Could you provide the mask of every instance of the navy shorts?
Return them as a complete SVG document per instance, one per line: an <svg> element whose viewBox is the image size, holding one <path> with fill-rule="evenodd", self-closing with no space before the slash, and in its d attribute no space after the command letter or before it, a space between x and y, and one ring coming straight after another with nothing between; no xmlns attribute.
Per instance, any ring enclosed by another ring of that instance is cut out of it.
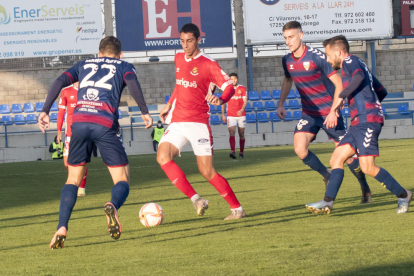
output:
<svg viewBox="0 0 414 276"><path fill-rule="evenodd" d="M78 166L90 162L90 159L93 147L93 143L95 143L100 152L104 163L110 167L116 167L128 165L128 160L120 133L117 131L95 123L79 123L72 123L72 133L68 159L68 164L72 166Z"/></svg>
<svg viewBox="0 0 414 276"><path fill-rule="evenodd" d="M303 114L297 125L295 129L295 134L298 132L305 132L315 134L315 140L317 134L321 128L325 131L329 139L337 142L341 141L342 137L345 135L346 131L343 118L342 116L338 117L337 127L327 129L324 123L326 117L318 116L312 116Z"/></svg>
<svg viewBox="0 0 414 276"><path fill-rule="evenodd" d="M362 123L349 128L346 134L342 139L338 146L341 146L347 144L352 147L355 152L358 156L379 156L378 139L382 129L382 124L378 123Z"/></svg>

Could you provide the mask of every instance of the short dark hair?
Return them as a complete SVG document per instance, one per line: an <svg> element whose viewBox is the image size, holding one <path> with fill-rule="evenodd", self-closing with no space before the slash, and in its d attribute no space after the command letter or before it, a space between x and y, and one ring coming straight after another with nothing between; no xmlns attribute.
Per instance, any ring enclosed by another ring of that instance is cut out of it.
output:
<svg viewBox="0 0 414 276"><path fill-rule="evenodd" d="M184 25L183 25L180 31L180 35L182 33L193 33L194 36L197 40L200 36L200 31L197 25L196 25L192 23L188 23Z"/></svg>
<svg viewBox="0 0 414 276"><path fill-rule="evenodd" d="M109 36L102 39L99 45L99 51L103 54L115 55L119 55L121 52L121 43L119 39L113 36Z"/></svg>
<svg viewBox="0 0 414 276"><path fill-rule="evenodd" d="M300 29L300 31L302 31L301 24L297 21L289 21L291 22L287 22L283 27L282 32L286 31L287 30L296 29Z"/></svg>
<svg viewBox="0 0 414 276"><path fill-rule="evenodd" d="M238 77L237 73L233 73L235 72L232 73L228 76L230 77L234 76L234 77L238 78Z"/></svg>
<svg viewBox="0 0 414 276"><path fill-rule="evenodd" d="M342 35L338 35L340 36L336 36L329 39L327 39L323 42L323 46L325 47L328 45L331 47L338 47L347 52L348 54L350 48L349 43L346 37Z"/></svg>

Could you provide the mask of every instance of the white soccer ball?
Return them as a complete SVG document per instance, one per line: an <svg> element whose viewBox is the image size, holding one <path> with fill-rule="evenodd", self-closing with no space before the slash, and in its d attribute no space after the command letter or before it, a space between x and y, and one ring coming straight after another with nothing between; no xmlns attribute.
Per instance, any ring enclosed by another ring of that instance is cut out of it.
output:
<svg viewBox="0 0 414 276"><path fill-rule="evenodd" d="M155 203L146 203L140 210L139 214L139 218L142 224L146 227L151 227L159 225L163 222L164 216L164 211L161 206Z"/></svg>

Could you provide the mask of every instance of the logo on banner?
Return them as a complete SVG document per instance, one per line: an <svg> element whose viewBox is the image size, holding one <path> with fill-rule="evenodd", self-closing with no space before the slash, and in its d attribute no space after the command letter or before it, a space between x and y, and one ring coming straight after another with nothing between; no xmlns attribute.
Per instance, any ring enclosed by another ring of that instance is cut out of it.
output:
<svg viewBox="0 0 414 276"><path fill-rule="evenodd" d="M308 71L310 66L310 62L303 62L303 65L306 71Z"/></svg>
<svg viewBox="0 0 414 276"><path fill-rule="evenodd" d="M280 0L260 0L261 2L267 5L273 5L277 4Z"/></svg>
<svg viewBox="0 0 414 276"><path fill-rule="evenodd" d="M200 0L189 0L191 9L189 12L179 12L177 6L178 0L142 0L143 10L144 35L145 39L174 38L180 38L179 27L178 23L180 18L191 18L191 22L199 27L201 37L206 36L202 29L200 10Z"/></svg>
<svg viewBox="0 0 414 276"><path fill-rule="evenodd" d="M10 14L7 14L7 12L5 8L1 5L0 6L0 25L2 24L7 25L5 24L9 24L11 19Z"/></svg>

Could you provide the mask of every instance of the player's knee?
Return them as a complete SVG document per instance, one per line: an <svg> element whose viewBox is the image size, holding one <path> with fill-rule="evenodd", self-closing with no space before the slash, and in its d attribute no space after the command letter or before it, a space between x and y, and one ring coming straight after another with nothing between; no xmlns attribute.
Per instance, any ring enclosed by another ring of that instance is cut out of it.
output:
<svg viewBox="0 0 414 276"><path fill-rule="evenodd" d="M231 136L235 136L235 131L233 130L229 130L230 137Z"/></svg>
<svg viewBox="0 0 414 276"><path fill-rule="evenodd" d="M158 151L157 156L157 161L160 166L161 166L171 161L172 160L170 156L164 152L160 151Z"/></svg>
<svg viewBox="0 0 414 276"><path fill-rule="evenodd" d="M378 172L377 171L375 164L368 163L362 162L360 163L360 167L363 173L369 175L373 177L375 177Z"/></svg>
<svg viewBox="0 0 414 276"><path fill-rule="evenodd" d="M199 168L200 174L208 181L209 181L214 178L215 173L216 173L214 169L212 168Z"/></svg>
<svg viewBox="0 0 414 276"><path fill-rule="evenodd" d="M239 135L240 139L245 139L245 137L244 130L243 132L239 132Z"/></svg>
<svg viewBox="0 0 414 276"><path fill-rule="evenodd" d="M308 154L308 150L306 148L298 146L295 146L294 148L295 152L300 159L305 159Z"/></svg>

